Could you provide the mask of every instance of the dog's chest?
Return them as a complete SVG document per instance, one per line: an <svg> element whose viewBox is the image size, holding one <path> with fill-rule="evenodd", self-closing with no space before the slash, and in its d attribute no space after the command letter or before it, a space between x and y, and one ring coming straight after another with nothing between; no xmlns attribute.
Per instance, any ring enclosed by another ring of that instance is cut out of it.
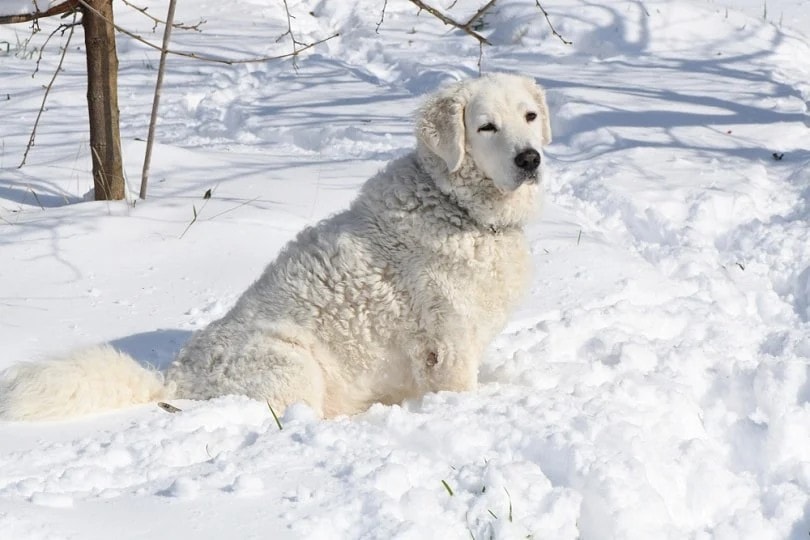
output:
<svg viewBox="0 0 810 540"><path fill-rule="evenodd" d="M528 246L522 234L516 231L459 237L457 246L449 246L453 264L449 265L450 272L446 279L449 286L447 292L451 297L451 302L466 311L482 312L493 316L500 315L505 316L524 293L528 284L530 269L530 260Z"/></svg>

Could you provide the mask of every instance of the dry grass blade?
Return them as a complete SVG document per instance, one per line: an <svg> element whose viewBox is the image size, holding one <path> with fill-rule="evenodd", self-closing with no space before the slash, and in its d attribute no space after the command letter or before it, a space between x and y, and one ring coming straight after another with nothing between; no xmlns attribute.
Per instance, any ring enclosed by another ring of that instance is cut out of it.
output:
<svg viewBox="0 0 810 540"><path fill-rule="evenodd" d="M267 405L280 431L284 429L278 417L270 403L269 400L266 400Z"/></svg>
<svg viewBox="0 0 810 540"><path fill-rule="evenodd" d="M445 489L448 493L450 496L454 496L454 493L452 489L446 481L442 479L441 482Z"/></svg>

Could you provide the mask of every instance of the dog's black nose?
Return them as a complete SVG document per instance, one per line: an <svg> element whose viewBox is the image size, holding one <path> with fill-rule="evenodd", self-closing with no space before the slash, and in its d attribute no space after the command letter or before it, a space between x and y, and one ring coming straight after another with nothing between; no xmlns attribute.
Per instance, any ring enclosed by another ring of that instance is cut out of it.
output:
<svg viewBox="0 0 810 540"><path fill-rule="evenodd" d="M528 172L534 171L539 167L541 159L539 152L532 148L524 150L517 154L514 160L516 164L519 168Z"/></svg>

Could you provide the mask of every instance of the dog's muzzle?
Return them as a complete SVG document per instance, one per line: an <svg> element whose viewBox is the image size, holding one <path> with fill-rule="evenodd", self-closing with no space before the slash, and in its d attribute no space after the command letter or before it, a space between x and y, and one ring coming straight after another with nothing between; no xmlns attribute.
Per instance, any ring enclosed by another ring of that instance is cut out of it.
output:
<svg viewBox="0 0 810 540"><path fill-rule="evenodd" d="M514 161L518 168L529 173L536 171L540 165L541 159L539 152L531 147L522 151L515 156Z"/></svg>
<svg viewBox="0 0 810 540"><path fill-rule="evenodd" d="M541 159L540 153L531 147L522 151L515 156L514 161L519 170L518 177L519 184L528 183L536 183L538 180L538 170L540 165Z"/></svg>

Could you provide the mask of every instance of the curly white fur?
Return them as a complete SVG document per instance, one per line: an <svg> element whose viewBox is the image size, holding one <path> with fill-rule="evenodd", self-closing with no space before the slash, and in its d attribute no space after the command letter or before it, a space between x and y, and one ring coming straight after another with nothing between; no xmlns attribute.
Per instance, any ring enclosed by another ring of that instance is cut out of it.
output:
<svg viewBox="0 0 810 540"><path fill-rule="evenodd" d="M528 173L513 163L518 152L549 142L548 112L542 90L529 78L498 74L459 83L432 96L421 110L417 125L417 150L393 162L367 182L349 209L302 231L242 296L228 314L193 336L167 371L165 386L160 375L140 367L135 361L107 347L80 352L61 361L21 365L9 371L0 389L0 417L11 419L56 418L172 397L203 399L226 394L243 394L267 401L279 412L292 402L304 401L326 417L359 412L375 402L394 403L438 390L464 391L476 388L477 369L485 347L500 330L528 283L530 262L523 227L537 206L542 169ZM481 122L497 124L497 131L479 129Z"/></svg>

